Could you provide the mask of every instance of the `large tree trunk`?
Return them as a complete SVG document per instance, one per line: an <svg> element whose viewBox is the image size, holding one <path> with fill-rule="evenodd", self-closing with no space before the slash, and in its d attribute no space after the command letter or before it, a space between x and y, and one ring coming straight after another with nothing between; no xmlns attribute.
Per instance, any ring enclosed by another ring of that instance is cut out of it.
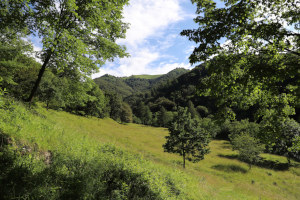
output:
<svg viewBox="0 0 300 200"><path fill-rule="evenodd" d="M48 53L42 66L39 72L38 77L32 90L31 89L31 93L29 97L26 101L28 102L32 102L34 96L36 92L41 81L41 79L45 71L47 65L51 57L52 53L53 52L48 52Z"/></svg>

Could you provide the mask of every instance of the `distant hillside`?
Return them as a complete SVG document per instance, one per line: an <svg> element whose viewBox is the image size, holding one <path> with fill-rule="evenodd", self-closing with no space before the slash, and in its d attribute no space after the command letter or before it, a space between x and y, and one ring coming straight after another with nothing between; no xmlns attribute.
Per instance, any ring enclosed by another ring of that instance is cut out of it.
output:
<svg viewBox="0 0 300 200"><path fill-rule="evenodd" d="M128 96L132 94L133 93L133 89L125 83L125 81L121 78L120 78L106 74L106 75L103 76L99 78L94 79L95 83L104 91L109 92L115 92L123 96Z"/></svg>
<svg viewBox="0 0 300 200"><path fill-rule="evenodd" d="M128 103L131 107L135 116L140 116L139 111L141 108L140 103L142 102L149 108L152 113L154 117L160 115L160 111L163 106L167 111L175 113L177 106L186 107L192 107L195 111L198 116L205 117L212 117L218 113L218 109L215 103L215 100L210 97L202 96L198 95L201 80L206 77L207 73L205 69L204 64L202 64L187 72L177 76L177 78L173 79L169 79L168 75L174 76L171 72L154 80L158 81L152 85L150 92L141 94L134 94L124 98L124 101ZM237 108L232 108L236 114L236 118L239 120L247 118L252 121L254 120L254 114L257 108L252 107L245 111ZM156 122L161 126L163 125Z"/></svg>
<svg viewBox="0 0 300 200"><path fill-rule="evenodd" d="M185 73L177 76L177 78L168 78L168 74L172 77L176 76L172 73L177 73L173 71L167 74L156 79L158 81L153 84L150 93L142 95L136 94L129 96L124 99L132 107L134 112L138 112L138 107L139 102L143 102L148 105L152 112L158 112L163 105L167 110L172 111L176 106L180 106L187 107L190 100L193 103L195 107L200 106L204 106L211 111L215 111L214 101L206 97L200 97L197 93L197 87L200 81L205 75L205 71L203 66L199 66Z"/></svg>
<svg viewBox="0 0 300 200"><path fill-rule="evenodd" d="M146 79L155 79L159 77L164 75L165 74L153 75L141 74L143 75L133 75L129 77L123 77L123 79L137 78Z"/></svg>
<svg viewBox="0 0 300 200"><path fill-rule="evenodd" d="M169 82L174 80L179 77L179 76L188 72L190 71L182 68L177 68L164 75L135 75L128 77L117 77L110 75L105 75L101 77L94 79L95 82L103 91L108 92L115 92L118 94L122 95L122 97L125 97L139 93L143 93L150 92L152 88L154 88L169 81Z"/></svg>
<svg viewBox="0 0 300 200"><path fill-rule="evenodd" d="M149 99L149 101L153 101L161 97L164 97L169 99L173 101L177 104L181 106L187 106L187 102L190 100L196 105L194 106L200 105L204 105L209 107L213 107L212 102L207 99L208 98L203 97L199 97L197 94L196 88L199 84L200 80L205 76L205 71L203 67L200 66L196 67L187 73L183 74L177 78L171 81L164 84L160 84L156 86L158 87L153 88L151 95L152 95L151 99Z"/></svg>

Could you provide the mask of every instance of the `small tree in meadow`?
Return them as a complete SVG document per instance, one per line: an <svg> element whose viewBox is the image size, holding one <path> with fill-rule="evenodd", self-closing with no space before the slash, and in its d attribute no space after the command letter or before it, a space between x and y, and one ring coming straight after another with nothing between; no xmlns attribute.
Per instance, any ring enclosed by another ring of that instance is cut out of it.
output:
<svg viewBox="0 0 300 200"><path fill-rule="evenodd" d="M197 162L203 159L205 154L209 153L209 149L208 146L210 137L209 133L200 126L199 121L191 118L191 115L186 108L179 107L178 114L174 119L169 128L170 135L166 137L167 141L163 146L165 152L174 153L178 154L183 157L183 168L185 168L185 161L186 159L193 162Z"/></svg>
<svg viewBox="0 0 300 200"><path fill-rule="evenodd" d="M234 150L238 150L240 158L245 161L249 164L249 169L251 169L252 165L260 160L259 154L264 150L264 145L260 143L260 141L256 138L253 137L248 134L244 133L241 133L243 134L237 135L232 139L233 149Z"/></svg>

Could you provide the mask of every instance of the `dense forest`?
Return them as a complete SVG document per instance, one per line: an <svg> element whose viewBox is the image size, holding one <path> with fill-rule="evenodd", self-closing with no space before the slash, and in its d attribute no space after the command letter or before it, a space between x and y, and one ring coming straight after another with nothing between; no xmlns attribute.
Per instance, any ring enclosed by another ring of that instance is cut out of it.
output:
<svg viewBox="0 0 300 200"><path fill-rule="evenodd" d="M184 169L187 161L194 163L204 159L210 152L210 142L217 139L227 141L238 154L234 159L249 164L249 172L253 166L275 168L280 170L298 166L300 161L300 79L299 75L300 63L299 4L296 0L278 1L265 0L255 1L225 1L225 8L219 8L213 0L192 1L197 7L195 22L200 28L184 30L180 34L197 44L189 58L191 63L198 65L191 70L177 68L165 74L153 75L134 75L127 77L116 77L108 74L95 79L90 78L105 62L129 56L125 47L117 43L118 39L125 37L128 24L124 23L122 11L128 0L106 1L101 0L91 1L62 0L57 7L57 1L30 0L26 1L6 0L0 2L0 160L0 199L42 199L48 196L55 199L188 199L189 192L179 188L185 184L177 180L179 175L164 168L163 172L155 170L156 165L149 165L140 155L118 149L113 144L113 140L100 147L91 139L89 134L74 136L71 128L66 126L68 136L64 136L64 126L58 122L65 119L53 120L53 115L63 115L72 118L72 114L85 120L110 120L111 129L121 126L143 128L151 133L153 127L165 128L168 132L159 152L177 153L182 159L182 165ZM263 159L262 154L285 156L287 163L283 165ZM37 35L42 39L43 49L36 53L29 39L30 35ZM53 134L59 147L49 138L44 141L40 138L47 137L44 133ZM277 19L272 20L264 16L263 12L268 12ZM220 38L227 38L229 42L221 45ZM149 153L145 154L152 159L156 153ZM282 21L288 24L293 30L282 25ZM68 150L63 150L64 144L62 140L66 143Z"/></svg>

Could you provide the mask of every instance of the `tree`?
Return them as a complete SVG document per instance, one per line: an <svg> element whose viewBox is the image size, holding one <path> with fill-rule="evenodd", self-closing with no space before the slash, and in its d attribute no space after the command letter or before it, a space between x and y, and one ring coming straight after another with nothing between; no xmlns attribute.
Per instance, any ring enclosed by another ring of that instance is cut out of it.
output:
<svg viewBox="0 0 300 200"><path fill-rule="evenodd" d="M28 98L28 91L32 87L40 66L41 65L37 62L30 56L33 52L33 48L31 44L23 39L24 34L17 34L9 29L5 29L0 31L0 77L4 80L0 83L0 87L5 88L9 91L10 95L12 95L17 98L22 99Z"/></svg>
<svg viewBox="0 0 300 200"><path fill-rule="evenodd" d="M193 118L195 118L199 117L199 114L196 110L194 106L194 105L190 99L188 102L188 110L191 114L192 119Z"/></svg>
<svg viewBox="0 0 300 200"><path fill-rule="evenodd" d="M152 123L152 117L153 119L152 115L153 115L149 107L150 106L146 106L145 119L145 124L147 125L151 125Z"/></svg>
<svg viewBox="0 0 300 200"><path fill-rule="evenodd" d="M196 107L197 112L199 113L200 117L207 117L209 113L209 111L207 107L200 105Z"/></svg>
<svg viewBox="0 0 300 200"><path fill-rule="evenodd" d="M253 122L249 122L248 118L247 120L235 121L231 122L228 126L228 130L230 134L229 135L229 139L231 139L231 140L237 136L243 134L241 133L247 134L253 137L255 137L257 138L260 132L260 128L259 124Z"/></svg>
<svg viewBox="0 0 300 200"><path fill-rule="evenodd" d="M52 72L47 70L45 73L43 80L41 82L38 92L39 100L40 100L46 103L47 110L51 105L51 108L57 108L64 107L64 104L62 94L62 86L60 81Z"/></svg>
<svg viewBox="0 0 300 200"><path fill-rule="evenodd" d="M263 152L264 148L264 144L263 146L258 139L253 137L248 134L243 133L239 135L236 135L231 141L233 145L233 149L239 151L239 155L241 159L249 163L249 169L251 169L252 164L260 160L259 154Z"/></svg>
<svg viewBox="0 0 300 200"><path fill-rule="evenodd" d="M146 117L147 107L143 101L140 101L138 105L137 106L136 111L136 115L142 122L142 124L146 124Z"/></svg>
<svg viewBox="0 0 300 200"><path fill-rule="evenodd" d="M123 102L122 101L121 114L121 120L122 122L131 123L133 120L133 116L131 108L127 103Z"/></svg>
<svg viewBox="0 0 300 200"><path fill-rule="evenodd" d="M273 152L282 155L286 156L289 164L290 164L290 158L294 158L298 160L300 160L300 146L298 143L298 150L296 150L297 144L295 144L295 142L300 136L300 124L294 120L293 119L290 119L286 120L280 124L282 135L279 139L278 137L276 143L275 141L275 145L273 148Z"/></svg>
<svg viewBox="0 0 300 200"><path fill-rule="evenodd" d="M185 160L187 159L190 161L197 162L203 159L205 154L209 153L209 149L208 147L210 135L207 131L200 127L200 125L198 121L191 118L191 116L187 109L179 107L178 114L175 118L171 124L169 128L170 135L166 137L166 142L163 146L165 152L176 153L183 157L183 168L185 168Z"/></svg>
<svg viewBox="0 0 300 200"><path fill-rule="evenodd" d="M188 37L191 40L200 44L194 50L190 57L190 63L196 63L202 61L206 61L203 67L207 72L206 77L200 80L199 89L199 93L204 96L209 96L215 99L220 111L224 111L223 118L230 117L234 118L233 109L227 108L238 108L243 110L247 110L251 109L255 110L255 120L264 124L265 130L263 136L263 142L269 145L273 144L277 138L280 138L282 133L278 125L283 121L287 120L289 116L295 115L295 108L299 108L300 102L298 97L299 85L298 71L300 64L299 56L300 34L296 32L299 28L299 12L296 10L300 3L295 0L280 0L276 1L270 0L243 0L225 1L224 7L218 8L215 2L210 0L193 0L192 2L197 4L197 13L199 16L195 18L195 22L199 24L199 28L192 30L184 30L181 34ZM227 42L221 44L220 39L227 38Z"/></svg>
<svg viewBox="0 0 300 200"><path fill-rule="evenodd" d="M110 117L115 120L120 120L121 114L122 100L121 96L115 93L106 93L107 97L108 95L109 100L109 104L108 104L110 108Z"/></svg>
<svg viewBox="0 0 300 200"><path fill-rule="evenodd" d="M51 65L63 70L67 68L78 69L84 74L88 75L98 70L98 65L103 65L106 60L112 60L117 56L122 57L126 56L125 47L118 45L115 43L118 38L124 38L127 25L122 22L122 8L129 0L119 0L113 1L97 0L91 1L85 0L81 1L73 0L50 0L46 1L42 0L29 0L23 1L7 0L1 2L0 27L4 28L8 27L13 28L17 31L24 30L28 30L26 34L38 34L42 39L43 45L43 49L40 55L43 63L34 86L27 101L31 101L38 87L45 70L47 66Z"/></svg>
<svg viewBox="0 0 300 200"><path fill-rule="evenodd" d="M163 127L167 127L167 126L172 119L173 116L172 116L170 112L166 112L168 111L163 107L161 107L159 112L158 113L157 120L158 118L158 125Z"/></svg>
<svg viewBox="0 0 300 200"><path fill-rule="evenodd" d="M107 105L106 106L105 96L101 89L96 85L93 80L89 80L91 81L91 88L88 89L86 93L88 96L89 97L85 105L86 106L81 109L88 115L93 116L101 118L105 117L105 108Z"/></svg>
<svg viewBox="0 0 300 200"><path fill-rule="evenodd" d="M192 3L197 3L197 17L193 20L199 24L199 28L191 30L182 30L181 35L186 36L191 40L200 44L194 50L190 57L191 63L207 60L211 56L223 51L240 53L269 51L273 53L284 52L289 52L300 57L299 47L300 43L300 34L295 31L300 29L299 24L299 11L298 13L299 2L295 0L223 0L225 3L224 7L217 7L216 2L211 0L192 0ZM220 42L221 38L226 38L231 42L225 45ZM290 27L286 26L287 23Z"/></svg>

